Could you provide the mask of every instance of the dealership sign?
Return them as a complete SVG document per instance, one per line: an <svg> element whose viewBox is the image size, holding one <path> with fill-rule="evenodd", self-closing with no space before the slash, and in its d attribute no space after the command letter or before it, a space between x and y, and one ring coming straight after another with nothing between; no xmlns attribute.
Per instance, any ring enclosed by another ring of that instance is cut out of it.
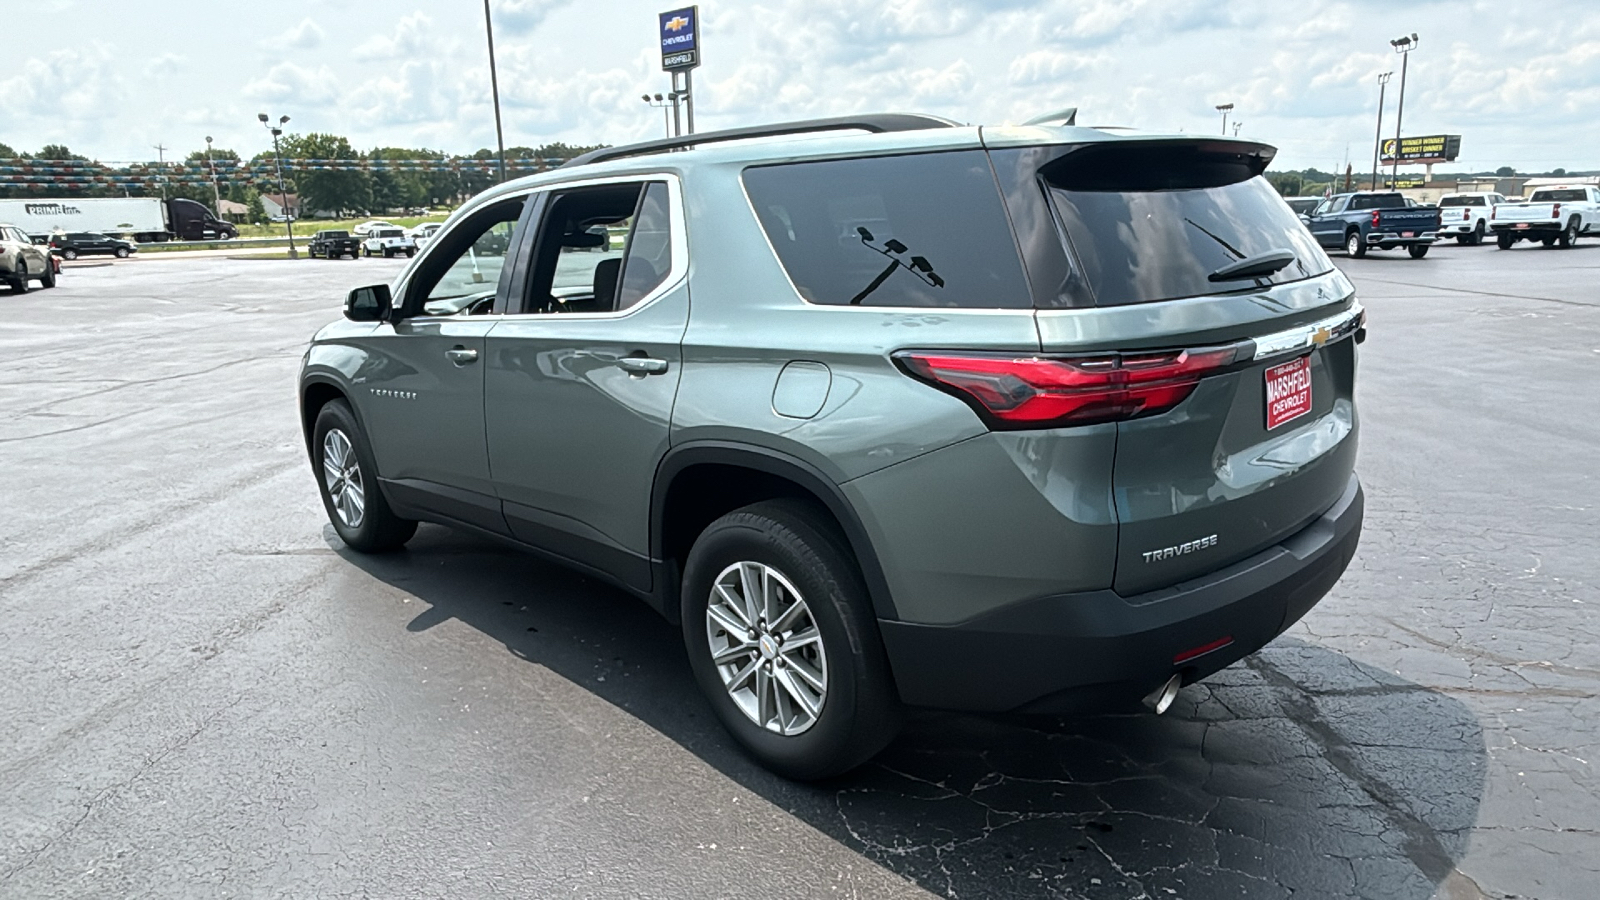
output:
<svg viewBox="0 0 1600 900"><path fill-rule="evenodd" d="M658 14L663 70L692 69L700 64L698 52L698 6L693 6Z"/></svg>
<svg viewBox="0 0 1600 900"><path fill-rule="evenodd" d="M1458 157L1461 139L1461 135L1431 135L1418 137L1403 137L1398 142L1398 157L1396 153L1397 143L1396 139L1385 139L1381 145L1381 157L1384 162L1394 162L1428 164L1454 161Z"/></svg>

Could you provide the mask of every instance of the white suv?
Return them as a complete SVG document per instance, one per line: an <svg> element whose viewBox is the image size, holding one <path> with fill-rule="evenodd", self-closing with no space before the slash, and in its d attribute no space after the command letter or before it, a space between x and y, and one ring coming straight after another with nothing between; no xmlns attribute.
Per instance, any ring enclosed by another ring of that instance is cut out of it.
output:
<svg viewBox="0 0 1600 900"><path fill-rule="evenodd" d="M372 229L362 245L364 256L382 255L387 258L399 255L410 257L416 254L417 247L415 241L399 227L390 226Z"/></svg>

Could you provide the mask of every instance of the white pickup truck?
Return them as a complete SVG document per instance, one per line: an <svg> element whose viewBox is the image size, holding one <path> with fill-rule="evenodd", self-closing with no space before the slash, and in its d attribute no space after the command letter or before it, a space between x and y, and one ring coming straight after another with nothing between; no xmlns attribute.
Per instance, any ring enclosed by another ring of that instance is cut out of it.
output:
<svg viewBox="0 0 1600 900"><path fill-rule="evenodd" d="M1492 213L1490 225L1500 249L1509 249L1520 240L1539 240L1546 248L1558 243L1563 248L1571 247L1581 234L1600 235L1600 188L1592 185L1573 185L1536 189L1527 202L1498 205Z"/></svg>
<svg viewBox="0 0 1600 900"><path fill-rule="evenodd" d="M1462 192L1443 195L1439 202L1441 217L1440 239L1452 235L1461 245L1480 245L1489 229L1489 224L1494 209L1507 202L1502 194L1491 192Z"/></svg>
<svg viewBox="0 0 1600 900"><path fill-rule="evenodd" d="M400 255L411 257L417 252L416 242L401 228L396 226L372 227L362 245L363 254L368 257L380 255L386 258Z"/></svg>

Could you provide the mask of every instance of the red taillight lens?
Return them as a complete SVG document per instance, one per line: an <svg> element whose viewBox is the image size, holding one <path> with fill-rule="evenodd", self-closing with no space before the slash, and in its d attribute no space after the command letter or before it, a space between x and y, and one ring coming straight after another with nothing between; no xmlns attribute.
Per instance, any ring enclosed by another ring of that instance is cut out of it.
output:
<svg viewBox="0 0 1600 900"><path fill-rule="evenodd" d="M1561 203L1554 203L1552 210L1552 218L1557 219L1560 217Z"/></svg>
<svg viewBox="0 0 1600 900"><path fill-rule="evenodd" d="M1372 227L1377 227L1380 219L1380 214L1378 210L1372 210L1370 222Z"/></svg>
<svg viewBox="0 0 1600 900"><path fill-rule="evenodd" d="M1234 362L1235 349L1188 350L1062 358L973 356L934 352L902 352L895 357L913 377L967 400L993 428L1006 429L1057 427L1129 419L1168 411L1186 399L1202 378Z"/></svg>
<svg viewBox="0 0 1600 900"><path fill-rule="evenodd" d="M1462 218L1464 221L1470 219L1470 211L1467 209L1463 209Z"/></svg>

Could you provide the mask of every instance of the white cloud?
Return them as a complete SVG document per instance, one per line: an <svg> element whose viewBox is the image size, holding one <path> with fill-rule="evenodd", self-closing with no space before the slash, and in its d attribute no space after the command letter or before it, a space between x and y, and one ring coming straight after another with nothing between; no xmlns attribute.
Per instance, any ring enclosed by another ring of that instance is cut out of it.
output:
<svg viewBox="0 0 1600 900"><path fill-rule="evenodd" d="M309 18L305 18L295 26L273 39L263 42L263 46L272 49L291 48L301 50L314 49L322 45L325 35L324 31L316 22Z"/></svg>
<svg viewBox="0 0 1600 900"><path fill-rule="evenodd" d="M355 58L362 61L389 60L403 58L418 58L436 49L438 32L429 16L421 11L401 18L390 34L374 36L356 47L352 53Z"/></svg>

